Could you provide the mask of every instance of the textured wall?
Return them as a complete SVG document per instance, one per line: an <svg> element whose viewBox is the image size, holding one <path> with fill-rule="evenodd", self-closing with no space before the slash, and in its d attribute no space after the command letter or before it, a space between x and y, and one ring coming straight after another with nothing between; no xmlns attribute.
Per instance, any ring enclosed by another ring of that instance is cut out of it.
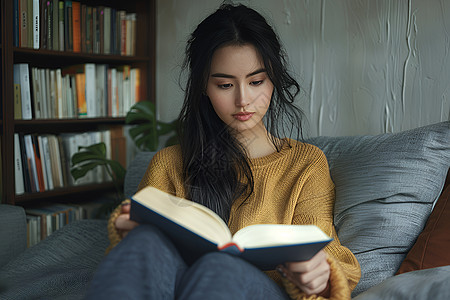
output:
<svg viewBox="0 0 450 300"><path fill-rule="evenodd" d="M281 1L260 0L256 1L239 1L256 9L266 17L279 34L288 54L292 70L305 91L297 102L308 117L308 135L340 135L373 134L385 132L395 132L450 119L450 1L444 0L288 0ZM178 85L179 66L182 62L184 45L189 34L204 17L217 8L222 1L200 0L158 0L157 63L157 101L161 119L170 120L176 118L184 96Z"/></svg>

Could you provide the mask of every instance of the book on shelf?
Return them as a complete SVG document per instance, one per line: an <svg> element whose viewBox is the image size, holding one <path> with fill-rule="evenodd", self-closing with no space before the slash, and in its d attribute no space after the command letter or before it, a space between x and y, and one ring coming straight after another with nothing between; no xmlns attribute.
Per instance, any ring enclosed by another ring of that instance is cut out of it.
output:
<svg viewBox="0 0 450 300"><path fill-rule="evenodd" d="M65 0L64 10L65 14L64 21L65 21L64 25L65 33L64 42L65 40L65 50L68 51L73 51L73 30L72 9L72 1L68 0Z"/></svg>
<svg viewBox="0 0 450 300"><path fill-rule="evenodd" d="M240 257L255 265L263 270L273 270L279 264L292 261L303 261L311 259L314 255L329 243L332 239L316 226L312 225L295 225L263 224L251 225L244 228L232 235L225 222L216 214L204 206L197 203L168 194L153 187L146 187L131 197L130 218L139 223L147 223L155 225L171 239L185 257L192 260L206 253L214 251L223 251Z"/></svg>
<svg viewBox="0 0 450 300"><path fill-rule="evenodd" d="M79 151L79 147L84 146L88 146L102 142L106 144L106 157L109 159L117 159L125 167L127 162L127 156L133 155L133 153L127 153L127 147L124 132L125 129L120 126L113 126L111 135L111 130L100 130L82 133L63 133L58 135L50 134L29 134L15 133L14 138L14 154L16 195L21 195L25 193L32 193L52 190L59 188L105 182L110 180L107 173L100 167L94 168L84 177L75 181L70 173L71 165L71 157Z"/></svg>
<svg viewBox="0 0 450 300"><path fill-rule="evenodd" d="M72 4L72 28L73 48L73 52L81 52L81 7L80 2L73 1Z"/></svg>
<svg viewBox="0 0 450 300"><path fill-rule="evenodd" d="M19 10L20 14L19 23L20 28L19 32L20 38L19 36L20 42L20 47L28 47L28 26L29 28L28 19L28 0L16 0L19 1Z"/></svg>
<svg viewBox="0 0 450 300"><path fill-rule="evenodd" d="M63 52L64 48L61 49L59 43L59 39L60 35L59 30L59 1L57 0L48 0L52 2L52 38L51 42L52 44L52 49L56 51L61 50Z"/></svg>
<svg viewBox="0 0 450 300"><path fill-rule="evenodd" d="M29 207L25 209L25 211L27 218L28 245L32 246L43 240L66 225L78 220L85 219L86 213L83 205L75 204L56 203L52 204L46 204L34 207Z"/></svg>
<svg viewBox="0 0 450 300"><path fill-rule="evenodd" d="M13 44L15 47L19 47L20 45L20 37L19 33L20 29L20 20L19 22L20 17L19 4L19 0L14 0L13 5Z"/></svg>
<svg viewBox="0 0 450 300"><path fill-rule="evenodd" d="M39 0L33 0L32 3L33 11L32 9L33 15L32 14L33 19L32 23L33 25L32 29L33 35L33 48L35 49L39 49L40 45L40 12L39 14L40 9L40 5Z"/></svg>
<svg viewBox="0 0 450 300"><path fill-rule="evenodd" d="M54 69L42 69L35 67L31 67L31 76L30 78L28 64L14 64L14 94L15 118L29 120L33 118L38 119L88 118L105 117L121 117L126 115L132 105L141 100L140 91L140 69L132 68L128 65L113 67L103 64L87 63Z"/></svg>
<svg viewBox="0 0 450 300"><path fill-rule="evenodd" d="M19 138L19 134L15 132L14 137L14 155L15 185L15 191L16 195L20 195L25 193L24 176L23 178L22 160L20 147Z"/></svg>
<svg viewBox="0 0 450 300"><path fill-rule="evenodd" d="M24 135L25 152L28 169L30 178L31 190L34 192L39 192L40 188L38 180L38 176L36 167L36 163L34 151L32 141L31 135L26 134L28 135Z"/></svg>
<svg viewBox="0 0 450 300"><path fill-rule="evenodd" d="M14 119L22 119L22 113L21 94L20 95L21 90L20 83L14 83Z"/></svg>
<svg viewBox="0 0 450 300"><path fill-rule="evenodd" d="M58 35L59 33L58 42L58 47L60 51L64 51L65 47L65 34L64 36L65 30L65 22L64 5L64 1L59 1L58 6Z"/></svg>
<svg viewBox="0 0 450 300"><path fill-rule="evenodd" d="M22 111L22 119L27 120L31 120L32 118L31 97L30 90L30 86L29 69L28 64L24 63L14 64L13 69L14 67L14 72L13 76L14 84L20 84L20 92Z"/></svg>
<svg viewBox="0 0 450 300"><path fill-rule="evenodd" d="M67 0L13 0L13 42L16 47L43 49L89 53L119 55L136 55L136 13L106 6L94 6L84 2Z"/></svg>

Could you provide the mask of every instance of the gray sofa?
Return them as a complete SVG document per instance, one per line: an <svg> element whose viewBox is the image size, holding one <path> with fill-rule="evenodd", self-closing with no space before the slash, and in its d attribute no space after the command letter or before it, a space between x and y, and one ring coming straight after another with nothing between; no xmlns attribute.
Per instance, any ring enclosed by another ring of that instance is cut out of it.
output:
<svg viewBox="0 0 450 300"><path fill-rule="evenodd" d="M352 296L356 299L450 299L450 266L412 272L394 276L396 271L423 228L436 200L440 194L450 163L450 121L436 124L394 134L384 134L373 136L335 137L319 137L306 140L322 149L328 158L331 174L336 186L335 224L341 242L355 254L362 267L362 277ZM84 220L67 225L33 247L26 249L25 238L26 233L24 212L22 208L0 204L0 299L81 299L108 244L105 220ZM153 154L144 152L139 154L128 169L125 184L125 196L133 195Z"/></svg>

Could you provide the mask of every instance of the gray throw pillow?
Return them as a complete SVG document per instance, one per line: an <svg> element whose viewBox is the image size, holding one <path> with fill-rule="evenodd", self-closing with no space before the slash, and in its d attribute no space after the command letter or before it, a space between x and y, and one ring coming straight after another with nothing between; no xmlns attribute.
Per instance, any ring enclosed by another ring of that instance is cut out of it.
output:
<svg viewBox="0 0 450 300"><path fill-rule="evenodd" d="M329 162L331 175L336 187L336 199L334 217L335 224L340 241L353 252L361 265L362 278L351 296L355 296L389 277L394 275L407 253L422 230L436 200L441 192L447 171L450 165L450 123L448 121L394 134L382 134L374 136L336 137L320 137L306 140L323 150Z"/></svg>

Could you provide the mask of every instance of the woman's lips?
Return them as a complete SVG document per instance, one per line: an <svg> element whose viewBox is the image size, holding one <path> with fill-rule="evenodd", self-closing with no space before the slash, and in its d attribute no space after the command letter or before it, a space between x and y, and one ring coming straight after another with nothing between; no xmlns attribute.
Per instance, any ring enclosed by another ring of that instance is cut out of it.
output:
<svg viewBox="0 0 450 300"><path fill-rule="evenodd" d="M253 112L240 112L242 113L233 114L233 117L237 120L242 121L246 121L250 119L254 114Z"/></svg>

